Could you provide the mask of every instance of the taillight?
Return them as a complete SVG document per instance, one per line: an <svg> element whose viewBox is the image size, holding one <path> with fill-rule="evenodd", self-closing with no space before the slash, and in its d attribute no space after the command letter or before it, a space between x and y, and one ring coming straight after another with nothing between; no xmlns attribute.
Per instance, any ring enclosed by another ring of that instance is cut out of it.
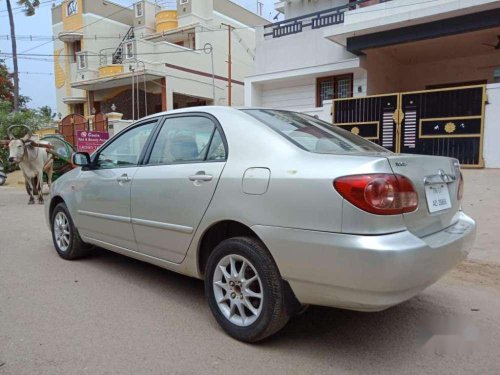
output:
<svg viewBox="0 0 500 375"><path fill-rule="evenodd" d="M457 193L457 198L459 201L462 200L463 196L464 188L464 181L462 173L460 171L459 183Z"/></svg>
<svg viewBox="0 0 500 375"><path fill-rule="evenodd" d="M354 175L337 178L334 182L335 189L348 201L357 207L371 213L381 215L389 215L400 214L415 211L418 205L418 195L409 179L401 175L387 174L366 174L364 175Z"/></svg>

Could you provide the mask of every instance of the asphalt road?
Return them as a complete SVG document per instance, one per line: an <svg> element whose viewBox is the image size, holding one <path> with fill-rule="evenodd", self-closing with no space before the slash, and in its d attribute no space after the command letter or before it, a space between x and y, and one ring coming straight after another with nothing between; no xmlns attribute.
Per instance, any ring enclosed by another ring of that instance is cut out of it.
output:
<svg viewBox="0 0 500 375"><path fill-rule="evenodd" d="M401 305L380 313L364 313L316 307L295 318L277 335L257 345L249 345L237 342L225 335L212 318L204 298L202 282L100 249L84 260L69 262L59 258L52 246L49 232L44 222L42 206L27 206L27 196L19 188L3 187L0 193L0 374L282 374L396 373L500 374L500 263L495 263L499 248L475 249L477 259L466 263L415 298ZM498 227L478 241L483 247L500 242ZM473 197L478 202L474 207L478 210L479 198L476 191ZM490 263L480 261L484 252ZM481 220L488 221L488 209Z"/></svg>

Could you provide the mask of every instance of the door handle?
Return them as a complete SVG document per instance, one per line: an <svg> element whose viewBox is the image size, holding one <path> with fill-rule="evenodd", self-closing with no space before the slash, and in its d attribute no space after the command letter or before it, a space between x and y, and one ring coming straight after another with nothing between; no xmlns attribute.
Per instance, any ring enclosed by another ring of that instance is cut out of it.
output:
<svg viewBox="0 0 500 375"><path fill-rule="evenodd" d="M190 176L189 175L189 180L194 182L199 181L210 181L214 178L213 177L212 175L205 174L205 172L204 171L200 171L195 174Z"/></svg>
<svg viewBox="0 0 500 375"><path fill-rule="evenodd" d="M116 179L119 183L121 183L130 182L131 180L131 179L127 174L123 174Z"/></svg>

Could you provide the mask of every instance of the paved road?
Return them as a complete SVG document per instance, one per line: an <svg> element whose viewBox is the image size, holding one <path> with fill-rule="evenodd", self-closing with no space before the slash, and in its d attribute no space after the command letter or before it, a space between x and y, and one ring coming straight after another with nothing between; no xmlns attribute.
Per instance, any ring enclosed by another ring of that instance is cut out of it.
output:
<svg viewBox="0 0 500 375"><path fill-rule="evenodd" d="M0 189L0 374L275 374L401 373L500 374L500 265L498 253L499 231L486 222L497 206L487 205L481 218L487 229L473 253L473 259L415 298L399 306L380 313L363 313L316 307L293 319L284 330L272 338L257 345L242 344L226 336L216 325L205 302L202 282L102 250L83 260L72 262L61 260L53 249L41 206L26 206L27 198L22 190L10 187ZM490 175L471 174L472 177L484 182L480 192L468 189L467 204L480 214L480 198L489 194Z"/></svg>

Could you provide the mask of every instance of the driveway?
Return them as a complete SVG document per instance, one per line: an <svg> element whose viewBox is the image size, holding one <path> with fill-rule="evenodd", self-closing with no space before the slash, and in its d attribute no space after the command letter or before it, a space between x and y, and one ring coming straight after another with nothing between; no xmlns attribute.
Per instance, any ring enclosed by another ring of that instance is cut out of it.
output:
<svg viewBox="0 0 500 375"><path fill-rule="evenodd" d="M16 187L0 187L0 374L274 374L407 373L500 374L500 229L500 171L465 171L466 183L465 210L479 221L478 239L469 260L415 298L401 305L380 313L364 313L317 307L312 307L302 315L295 318L277 335L257 345L249 345L235 341L224 334L211 316L205 301L202 282L103 250L96 251L87 259L71 262L61 260L53 249L49 232L44 222L42 206L27 206L27 193Z"/></svg>

